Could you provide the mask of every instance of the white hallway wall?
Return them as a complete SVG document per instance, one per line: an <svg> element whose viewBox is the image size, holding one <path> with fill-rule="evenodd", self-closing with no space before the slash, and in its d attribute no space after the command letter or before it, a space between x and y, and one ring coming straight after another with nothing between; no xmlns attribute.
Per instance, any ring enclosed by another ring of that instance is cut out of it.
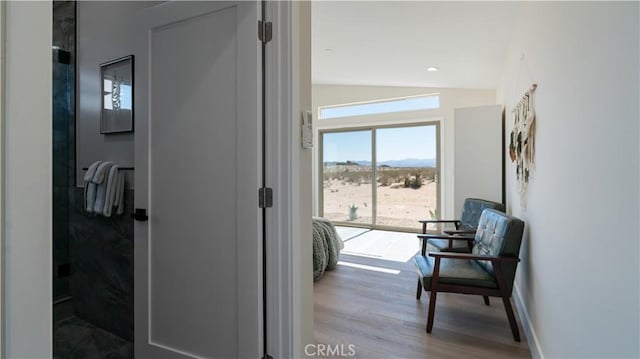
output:
<svg viewBox="0 0 640 359"><path fill-rule="evenodd" d="M422 121L442 120L440 128L440 136L441 170L444 180L441 184L443 196L440 201L444 207L443 218L454 218L458 215L454 213L453 196L454 171L453 164L454 136L454 110L458 108L476 106L491 105L496 103L495 90L468 89L426 88L415 88L372 86L312 85L312 95L315 135L313 157L313 202L314 214L319 213L318 202L318 164L319 158L318 129L330 126L351 127L375 124L384 124L403 123L408 119ZM440 109L370 116L360 116L344 119L318 120L318 107L323 106L393 98L434 93L440 93ZM408 146L417 146L420 144L408 144Z"/></svg>
<svg viewBox="0 0 640 359"><path fill-rule="evenodd" d="M2 273L5 281L3 330L5 335L4 358L46 358L52 355L52 289L51 214L52 180L51 159L52 125L51 121L52 81L52 2L25 2L11 1L6 3L5 49L6 53L4 107L5 130L4 139L5 222L3 230L5 238L4 249L5 262Z"/></svg>
<svg viewBox="0 0 640 359"><path fill-rule="evenodd" d="M518 15L497 98L507 109L507 135L511 130L513 121L510 111L531 83L527 70L520 60L522 53L538 87L535 97L537 117L536 142L536 168L529 186L527 209L522 208L516 187L514 169L507 158L507 207L513 214L526 220L528 237L524 240L517 280L517 286L538 342L529 345L543 357L639 357L639 160L639 11L637 2L621 3L589 3L523 3Z"/></svg>

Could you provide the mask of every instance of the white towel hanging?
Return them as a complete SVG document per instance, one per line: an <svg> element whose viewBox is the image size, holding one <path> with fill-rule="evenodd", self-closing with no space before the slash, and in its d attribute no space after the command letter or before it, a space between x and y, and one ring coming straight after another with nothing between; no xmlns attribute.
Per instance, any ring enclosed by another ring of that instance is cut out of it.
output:
<svg viewBox="0 0 640 359"><path fill-rule="evenodd" d="M84 190L84 209L89 213L93 213L107 217L111 217L115 210L118 215L123 214L124 210L124 174L121 170L120 166L112 162L106 161L96 161L88 168L84 178L85 189Z"/></svg>
<svg viewBox="0 0 640 359"><path fill-rule="evenodd" d="M88 168L85 174L84 179L84 208L86 212L92 213L94 208L95 198L96 185L92 181L96 171L98 167L103 161L96 161Z"/></svg>

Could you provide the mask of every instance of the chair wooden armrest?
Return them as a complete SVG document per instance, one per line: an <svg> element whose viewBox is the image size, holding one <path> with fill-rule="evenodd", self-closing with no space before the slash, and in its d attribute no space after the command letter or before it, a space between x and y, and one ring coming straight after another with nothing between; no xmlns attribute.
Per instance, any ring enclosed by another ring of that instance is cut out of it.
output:
<svg viewBox="0 0 640 359"><path fill-rule="evenodd" d="M476 234L476 230L472 229L445 229L444 228L443 233L453 235L472 234Z"/></svg>
<svg viewBox="0 0 640 359"><path fill-rule="evenodd" d="M455 259L476 260L488 260L494 262L519 262L520 260L519 258L511 257L498 257L494 256L478 255L471 253L444 252L443 252L429 252L428 254L430 257L439 258Z"/></svg>
<svg viewBox="0 0 640 359"><path fill-rule="evenodd" d="M434 234L428 233L430 234L417 234L418 238L423 239L435 239L456 240L474 240L476 236L472 236L468 235L466 236L458 235L452 235L442 234L432 233Z"/></svg>
<svg viewBox="0 0 640 359"><path fill-rule="evenodd" d="M458 220L448 220L436 219L433 219L429 220L420 220L417 222L422 223L428 224L431 223L455 223L453 224L460 223L460 221Z"/></svg>
<svg viewBox="0 0 640 359"><path fill-rule="evenodd" d="M471 248L475 239L475 236L455 236L440 234L417 234L418 237L421 241L421 253L423 256L426 255L426 251L427 243L429 239L439 239L448 240L448 247L451 248L453 247L453 240L466 240L470 248Z"/></svg>
<svg viewBox="0 0 640 359"><path fill-rule="evenodd" d="M458 220L452 220L432 219L430 220L419 220L418 222L422 224L422 233L426 233L426 230L427 224L446 223L452 223L454 224L456 229L458 229L462 221Z"/></svg>

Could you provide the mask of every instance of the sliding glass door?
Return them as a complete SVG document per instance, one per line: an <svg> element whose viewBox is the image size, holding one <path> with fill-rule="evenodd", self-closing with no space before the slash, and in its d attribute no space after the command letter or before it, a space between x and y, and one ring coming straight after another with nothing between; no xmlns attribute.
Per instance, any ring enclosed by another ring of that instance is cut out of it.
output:
<svg viewBox="0 0 640 359"><path fill-rule="evenodd" d="M380 228L418 231L421 227L417 220L437 216L439 203L439 128L438 123L433 122L407 126L381 126L348 130L335 130L321 131L321 179L322 189L320 195L321 215L339 224Z"/></svg>
<svg viewBox="0 0 640 359"><path fill-rule="evenodd" d="M376 213L376 225L383 226L418 229L422 227L416 220L430 218L430 211L436 213L438 202L436 125L425 126L376 129L377 190Z"/></svg>
<svg viewBox="0 0 640 359"><path fill-rule="evenodd" d="M323 216L335 222L346 222L358 225L373 225L372 185L373 181L372 158L372 136L370 130L327 133L323 134L322 152L323 176L323 182L322 196L324 205L323 210Z"/></svg>

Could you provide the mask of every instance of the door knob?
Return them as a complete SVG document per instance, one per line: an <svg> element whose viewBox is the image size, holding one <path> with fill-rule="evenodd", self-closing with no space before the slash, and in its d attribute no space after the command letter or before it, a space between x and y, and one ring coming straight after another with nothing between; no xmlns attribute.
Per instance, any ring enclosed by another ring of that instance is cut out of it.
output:
<svg viewBox="0 0 640 359"><path fill-rule="evenodd" d="M131 214L131 218L132 218L137 221L146 221L148 220L148 216L145 208L136 208L134 213Z"/></svg>

